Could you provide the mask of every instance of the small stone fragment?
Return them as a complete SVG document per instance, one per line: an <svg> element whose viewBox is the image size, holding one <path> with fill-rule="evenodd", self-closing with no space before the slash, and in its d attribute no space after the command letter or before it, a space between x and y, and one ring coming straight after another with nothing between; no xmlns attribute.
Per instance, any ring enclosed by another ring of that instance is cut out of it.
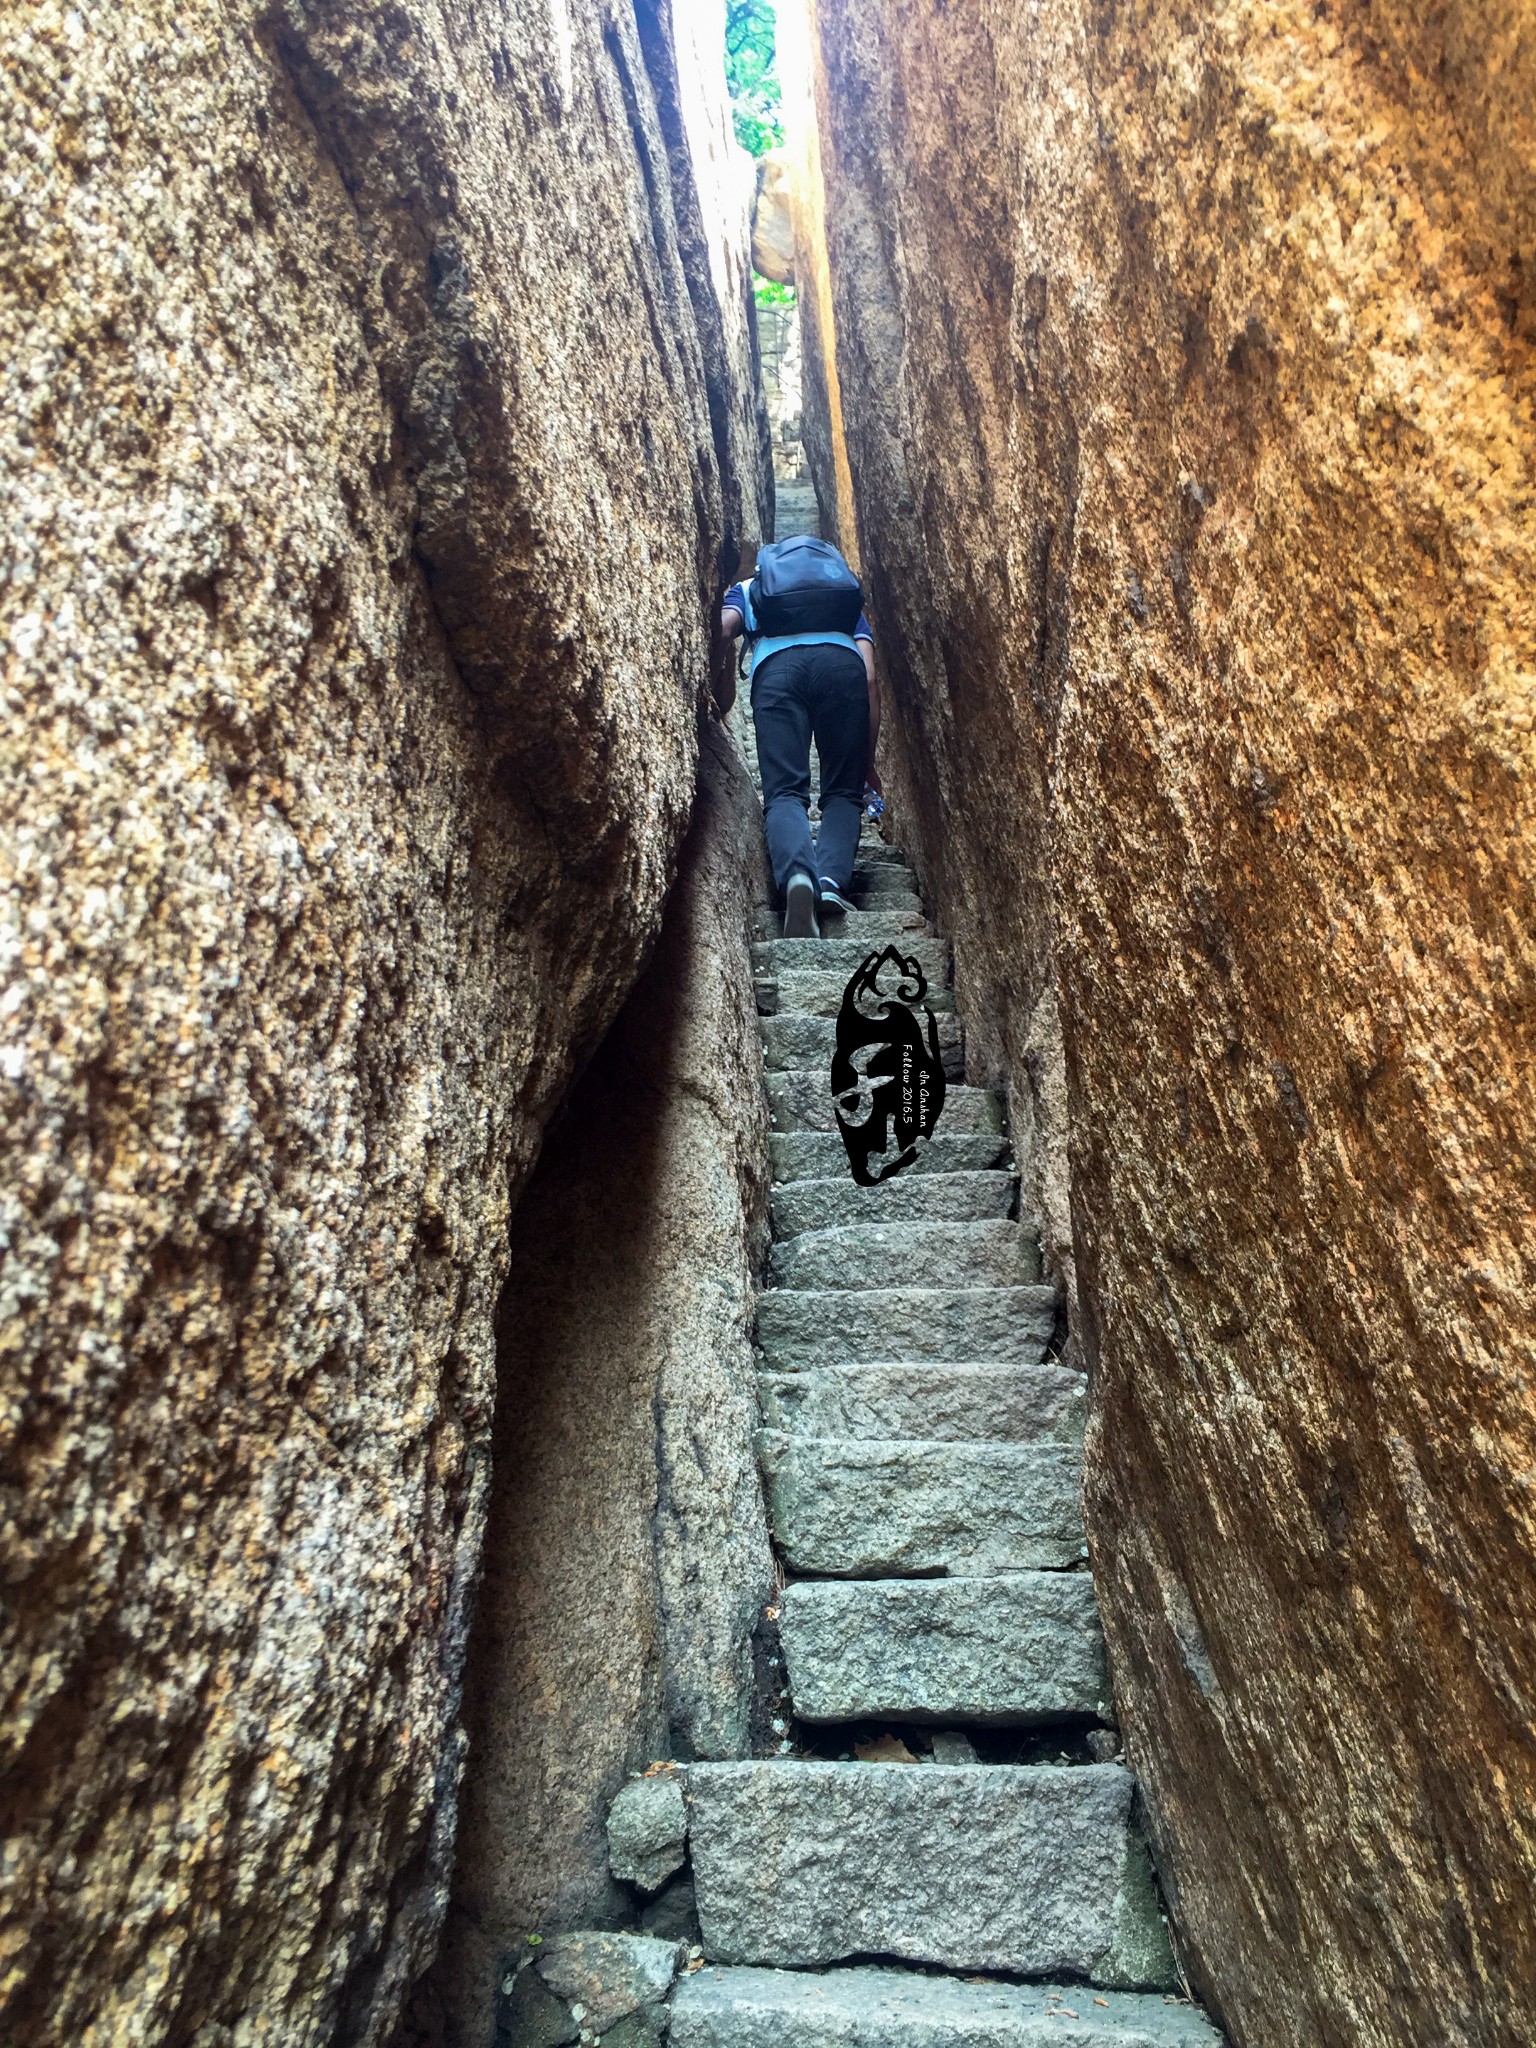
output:
<svg viewBox="0 0 1536 2048"><path fill-rule="evenodd" d="M615 1876L654 1894L684 1863L686 1851L687 1815L680 1772L672 1771L632 1780L621 1789L610 1807L607 1825L610 1865Z"/></svg>
<svg viewBox="0 0 1536 2048"><path fill-rule="evenodd" d="M932 1748L934 1761L939 1764L953 1766L972 1765L978 1762L977 1754L971 1742L962 1732L954 1730L938 1730L932 1736Z"/></svg>
<svg viewBox="0 0 1536 2048"><path fill-rule="evenodd" d="M638 1935L585 1931L549 1939L536 1966L547 1987L565 2000L581 2002L588 2027L600 2036L632 2012L665 1998L685 1952L681 1944Z"/></svg>
<svg viewBox="0 0 1536 2048"><path fill-rule="evenodd" d="M1109 1729L1095 1729L1088 1732L1087 1745L1095 1763L1105 1763L1114 1761L1119 1757L1121 1747L1119 1735Z"/></svg>

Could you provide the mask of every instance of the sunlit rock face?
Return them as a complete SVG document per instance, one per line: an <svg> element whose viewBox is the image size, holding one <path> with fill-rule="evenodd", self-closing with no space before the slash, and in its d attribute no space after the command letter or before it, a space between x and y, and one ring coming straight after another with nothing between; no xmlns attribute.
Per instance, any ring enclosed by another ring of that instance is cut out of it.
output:
<svg viewBox="0 0 1536 2048"><path fill-rule="evenodd" d="M440 1917L453 1828L458 1687L492 1409L492 1312L507 1259L507 1218L546 1117L619 1005L653 936L691 799L711 600L733 539L753 541L762 478L732 473L724 377L745 368L746 322L709 305L701 206L677 199L685 138L663 126L669 30L625 7L128 4L12 10L0 210L6 508L1 1093L7 1865L0 2032L7 2042L364 2043L381 2038Z"/></svg>
<svg viewBox="0 0 1536 2048"><path fill-rule="evenodd" d="M893 693L900 826L957 937L961 996L981 1064L1006 1070L1069 1199L1079 1341L1095 1385L1086 1482L1094 1564L1122 1710L1192 1970L1242 2044L1412 2048L1443 2038L1501 2047L1530 2033L1536 1804L1532 1343L1532 721L1535 690L1536 54L1512 5L1092 9L1070 0L1024 9L843 0L820 6L821 118L841 390L873 616ZM1049 1013L1059 1007L1065 1064L1052 1094Z"/></svg>

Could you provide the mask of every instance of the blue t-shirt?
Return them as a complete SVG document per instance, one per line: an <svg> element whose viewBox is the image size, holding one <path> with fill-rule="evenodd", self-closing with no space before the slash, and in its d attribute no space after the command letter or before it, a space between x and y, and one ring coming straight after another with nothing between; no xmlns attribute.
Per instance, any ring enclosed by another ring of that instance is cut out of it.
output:
<svg viewBox="0 0 1536 2048"><path fill-rule="evenodd" d="M737 581L727 590L722 601L723 608L734 608L745 619L747 615L747 603L743 584ZM872 645L874 637L865 613L861 612L852 637L869 641ZM746 634L749 643L760 636L754 634Z"/></svg>

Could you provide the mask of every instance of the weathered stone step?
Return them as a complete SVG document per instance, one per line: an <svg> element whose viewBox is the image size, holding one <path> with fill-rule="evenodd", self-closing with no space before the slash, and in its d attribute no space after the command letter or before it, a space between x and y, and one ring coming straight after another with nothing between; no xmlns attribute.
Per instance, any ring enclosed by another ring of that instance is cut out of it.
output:
<svg viewBox="0 0 1536 2048"><path fill-rule="evenodd" d="M818 1972L708 1966L680 1979L671 2007L670 2048L1060 2048L1221 2048L1221 2038L1200 2013L1186 2003L1167 2004L1162 1993L1086 1992L1081 1984L1052 1985L970 1981L907 1970L864 1966Z"/></svg>
<svg viewBox="0 0 1536 2048"><path fill-rule="evenodd" d="M859 907L874 908L908 898L919 899L919 886L916 875L908 868L891 865L871 870L861 876L856 869L852 885L852 898Z"/></svg>
<svg viewBox="0 0 1536 2048"><path fill-rule="evenodd" d="M911 937L932 936L932 929L919 904L903 902L902 906L877 910L827 911L821 920L824 937L856 940L870 950L891 942L902 944ZM782 937L781 918L773 910L763 909L754 914L753 937L761 942Z"/></svg>
<svg viewBox="0 0 1536 2048"><path fill-rule="evenodd" d="M1120 1988L1173 1985L1172 1959L1144 1850L1128 1829L1133 1777L1119 1766L928 1766L784 1762L700 1764L689 1769L690 1836L698 1910L706 1956L711 1962L811 1966L862 1954L936 1963L958 1970L1001 1970L1024 1975L1068 1973Z"/></svg>
<svg viewBox="0 0 1536 2048"><path fill-rule="evenodd" d="M856 1439L973 1442L1082 1442L1087 1386L1084 1376L1051 1361L1023 1367L954 1363L838 1365L790 1373L761 1373L758 1378L762 1419L766 1427L798 1435Z"/></svg>
<svg viewBox="0 0 1536 2048"><path fill-rule="evenodd" d="M923 1574L982 1576L1031 1569L1060 1569L1079 1562L1085 1553L1080 1497L1081 1452L1075 1444L811 1438L764 1429L757 1438L775 1540L792 1571L844 1578Z"/></svg>
<svg viewBox="0 0 1536 2048"><path fill-rule="evenodd" d="M787 1185L805 1181L846 1178L849 1188L856 1188L843 1140L837 1133L771 1133L770 1152L774 1183ZM995 1167L1008 1156L1007 1139L1001 1134L950 1135L942 1132L919 1144L914 1162L881 1186L923 1175L987 1170Z"/></svg>
<svg viewBox="0 0 1536 2048"><path fill-rule="evenodd" d="M1012 1176L1002 1171L915 1175L905 1172L875 1188L864 1188L845 1173L839 1177L799 1182L774 1190L771 1212L776 1235L784 1239L806 1230L829 1229L864 1221L939 1220L962 1222L1007 1217L1012 1205L1016 1184Z"/></svg>
<svg viewBox="0 0 1536 2048"><path fill-rule="evenodd" d="M1091 1580L1086 1572L1034 1571L1002 1576L929 1580L800 1581L784 1588L780 1626L795 1714L810 1722L891 1717L914 1722L1030 1724L1078 1716L1107 1720L1111 1712L1104 1643Z"/></svg>
<svg viewBox="0 0 1536 2048"><path fill-rule="evenodd" d="M789 1289L884 1289L941 1282L947 1287L1028 1286L1039 1280L1038 1243L1013 1221L932 1222L876 1220L811 1232L773 1244L769 1267L774 1284Z"/></svg>
<svg viewBox="0 0 1536 2048"><path fill-rule="evenodd" d="M804 972L839 973L847 980L874 949L853 938L830 937L818 939L775 939L754 942L751 949L754 973L765 977ZM899 947L903 958L915 958L931 989L942 986L948 981L948 942L934 938L916 937Z"/></svg>
<svg viewBox="0 0 1536 2048"><path fill-rule="evenodd" d="M768 1073L767 1080L771 1114L778 1129L837 1130L834 1101L827 1067L814 1067ZM946 1088L938 1126L947 1133L958 1135L1001 1130L1003 1122L1001 1101L994 1090L950 1084ZM884 1083L887 1094L894 1090L894 1082Z"/></svg>
<svg viewBox="0 0 1536 2048"><path fill-rule="evenodd" d="M906 857L901 847L865 837L860 842L856 851L855 875L861 870L880 867L906 868Z"/></svg>
<svg viewBox="0 0 1536 2048"><path fill-rule="evenodd" d="M1027 1364L1038 1361L1055 1327L1056 1299L1051 1288L1027 1286L947 1289L918 1286L876 1289L771 1289L758 1300L758 1340L768 1366L782 1370L847 1361L897 1360L903 1362L966 1360L976 1362Z"/></svg>
<svg viewBox="0 0 1536 2048"><path fill-rule="evenodd" d="M809 1068L828 1069L835 1049L837 1020L830 1016L790 1013L761 1017L760 1026L766 1064L770 1072ZM945 1073L950 1080L962 1079L964 1064L964 1032L958 1016L953 1011L935 1015L936 1032Z"/></svg>
<svg viewBox="0 0 1536 2048"><path fill-rule="evenodd" d="M754 981L757 1005L762 1016L785 1012L800 1012L836 1017L852 970L821 968L790 968L775 974L760 974ZM953 992L945 985L932 985L923 1001L937 1016L955 1011ZM823 944L817 941L781 941L777 943L811 947Z"/></svg>

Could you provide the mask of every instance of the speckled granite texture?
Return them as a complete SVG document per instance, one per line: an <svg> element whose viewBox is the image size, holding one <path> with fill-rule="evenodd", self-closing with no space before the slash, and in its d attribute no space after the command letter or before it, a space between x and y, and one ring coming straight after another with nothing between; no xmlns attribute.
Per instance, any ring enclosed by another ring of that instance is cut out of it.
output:
<svg viewBox="0 0 1536 2048"><path fill-rule="evenodd" d="M651 8L642 45L629 7L242 5L196 0L73 9L48 1L7 11L0 225L0 454L5 464L0 771L0 1427L3 1431L5 1916L0 1937L0 2034L10 2043L373 2043L434 1938L452 1835L466 1595L480 1546L493 1386L492 1313L507 1260L507 1218L551 1108L619 1006L653 938L691 800L712 599L731 522L743 539L762 479L721 474L751 433L711 414L747 329L708 305L707 205L674 203L686 139L657 120L671 31Z"/></svg>

